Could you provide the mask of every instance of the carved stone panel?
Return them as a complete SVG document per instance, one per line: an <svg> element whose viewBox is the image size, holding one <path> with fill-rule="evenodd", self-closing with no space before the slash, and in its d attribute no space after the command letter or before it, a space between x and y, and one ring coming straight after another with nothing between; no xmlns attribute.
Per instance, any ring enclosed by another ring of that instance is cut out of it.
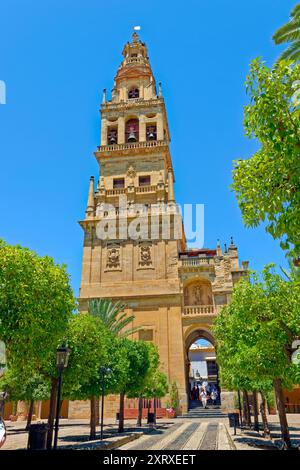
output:
<svg viewBox="0 0 300 470"><path fill-rule="evenodd" d="M151 243L140 243L139 246L139 267L152 267L153 265L153 252L152 254L153 247Z"/></svg>
<svg viewBox="0 0 300 470"><path fill-rule="evenodd" d="M121 248L119 244L114 243L112 244L107 244L107 249L106 266L106 270L120 270L121 268Z"/></svg>

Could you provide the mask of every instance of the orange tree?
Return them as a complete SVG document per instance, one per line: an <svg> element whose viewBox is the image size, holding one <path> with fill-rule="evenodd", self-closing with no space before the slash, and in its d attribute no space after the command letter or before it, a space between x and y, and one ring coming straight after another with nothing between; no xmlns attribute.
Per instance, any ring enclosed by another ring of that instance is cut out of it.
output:
<svg viewBox="0 0 300 470"><path fill-rule="evenodd" d="M56 349L66 329L76 304L65 267L55 263L53 259L47 256L41 257L34 252L18 245L14 246L7 244L1 240L0 245L0 337L6 346L7 368L11 367L21 375L27 376L39 374L51 382L51 412L49 416L50 431L49 436L50 441L54 416L54 408L57 384L57 372L55 365Z"/></svg>
<svg viewBox="0 0 300 470"><path fill-rule="evenodd" d="M283 387L290 387L296 381L298 366L292 363L291 359L293 340L300 336L300 282L297 277L285 282L273 269L273 265L269 265L264 269L261 277L253 273L250 279L241 279L235 287L230 304L222 309L215 322L214 330L216 335L218 359L222 374L228 373L240 379L249 380L253 383L272 382L274 389L284 445L289 448L291 445L284 404Z"/></svg>

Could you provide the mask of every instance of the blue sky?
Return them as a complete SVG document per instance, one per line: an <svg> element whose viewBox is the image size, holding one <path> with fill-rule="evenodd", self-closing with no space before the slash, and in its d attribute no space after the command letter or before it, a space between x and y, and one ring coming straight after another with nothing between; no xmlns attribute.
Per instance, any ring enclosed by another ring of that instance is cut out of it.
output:
<svg viewBox="0 0 300 470"><path fill-rule="evenodd" d="M10 243L18 243L54 257L57 262L67 264L74 290L77 295L80 281L83 234L77 222L85 214L89 175L99 176L93 152L99 144L100 125L99 108L103 88L112 89L113 78L120 63L123 45L130 38L133 25L141 25L140 37L148 46L151 63L157 82L162 81L172 141L171 148L176 178L175 192L178 203L205 203L205 247L215 247L217 238L228 243L232 234L239 248L240 259L249 260L252 269L260 269L270 261L283 265L287 263L278 243L261 228L244 229L234 194L230 191L232 160L249 157L258 146L243 136L243 107L247 102L244 85L250 60L261 55L270 66L282 50L273 44L271 38L274 31L288 19L296 0L253 0L246 2L235 0L217 0L210 2L202 0L178 1L127 2L119 0L2 0L0 15L0 79L5 81L7 88L7 105L0 105L0 155L1 159L0 182L0 236Z"/></svg>

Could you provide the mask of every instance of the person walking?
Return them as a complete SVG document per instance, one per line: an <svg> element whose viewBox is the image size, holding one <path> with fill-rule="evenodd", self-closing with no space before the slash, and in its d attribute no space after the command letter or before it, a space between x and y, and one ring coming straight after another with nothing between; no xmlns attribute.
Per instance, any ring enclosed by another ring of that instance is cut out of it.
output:
<svg viewBox="0 0 300 470"><path fill-rule="evenodd" d="M200 395L202 403L203 408L207 408L207 396L206 392L204 388L202 388Z"/></svg>
<svg viewBox="0 0 300 470"><path fill-rule="evenodd" d="M211 393L211 396L210 396L214 407L216 404L217 394L215 390L214 389Z"/></svg>

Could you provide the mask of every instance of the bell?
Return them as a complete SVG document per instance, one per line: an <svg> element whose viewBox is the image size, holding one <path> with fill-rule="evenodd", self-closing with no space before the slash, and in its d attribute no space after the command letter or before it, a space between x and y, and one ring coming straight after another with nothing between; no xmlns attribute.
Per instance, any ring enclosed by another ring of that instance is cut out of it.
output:
<svg viewBox="0 0 300 470"><path fill-rule="evenodd" d="M116 140L115 135L111 135L110 137L109 135L109 143L111 144L115 144L116 142Z"/></svg>
<svg viewBox="0 0 300 470"><path fill-rule="evenodd" d="M151 140L155 140L155 136L153 132L150 132L148 135L148 139Z"/></svg>
<svg viewBox="0 0 300 470"><path fill-rule="evenodd" d="M135 133L132 131L131 131L128 137L128 142L135 142L137 141Z"/></svg>

